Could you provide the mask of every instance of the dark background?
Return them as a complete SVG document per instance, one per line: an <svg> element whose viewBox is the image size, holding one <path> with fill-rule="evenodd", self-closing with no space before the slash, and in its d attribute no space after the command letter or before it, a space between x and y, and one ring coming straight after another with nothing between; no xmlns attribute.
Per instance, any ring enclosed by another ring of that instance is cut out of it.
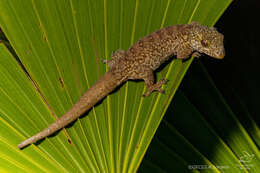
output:
<svg viewBox="0 0 260 173"><path fill-rule="evenodd" d="M232 2L231 4L219 20L215 26L225 37L225 45L226 55L224 59L220 61L209 58L201 58L202 63L203 63L217 87L221 92L235 112L243 103L259 126L260 114L259 108L260 106L260 91L259 93L260 85L260 65L259 61L260 55L260 14L259 16L260 8L259 1L255 0L241 0ZM197 65L195 60L189 72L192 72L193 65ZM243 118L242 114L239 118ZM236 114L240 116L240 113Z"/></svg>

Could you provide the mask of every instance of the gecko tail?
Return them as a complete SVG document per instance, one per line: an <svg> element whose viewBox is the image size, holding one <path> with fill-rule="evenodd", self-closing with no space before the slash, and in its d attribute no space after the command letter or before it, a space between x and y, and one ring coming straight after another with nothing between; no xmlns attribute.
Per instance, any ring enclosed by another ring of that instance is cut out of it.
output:
<svg viewBox="0 0 260 173"><path fill-rule="evenodd" d="M63 128L78 118L84 113L90 109L98 102L108 95L111 92L120 84L111 71L105 73L103 77L99 80L91 87L88 90L71 109L66 113L45 129L44 130L29 138L24 141L17 146L21 149L44 138L50 135Z"/></svg>
<svg viewBox="0 0 260 173"><path fill-rule="evenodd" d="M48 128L46 128L46 129L27 139L21 143L17 146L19 149L22 149L27 146L40 140L41 139L42 139L46 136L44 135L48 136L51 134L48 134Z"/></svg>

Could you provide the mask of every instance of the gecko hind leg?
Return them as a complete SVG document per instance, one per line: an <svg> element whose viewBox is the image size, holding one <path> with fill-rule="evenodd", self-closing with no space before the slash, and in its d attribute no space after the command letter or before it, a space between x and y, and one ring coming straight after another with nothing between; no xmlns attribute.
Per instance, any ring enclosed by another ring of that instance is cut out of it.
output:
<svg viewBox="0 0 260 173"><path fill-rule="evenodd" d="M144 78L145 83L147 88L147 92L144 94L142 95L145 97L149 96L153 91L157 91L161 93L164 93L164 91L161 87L168 82L167 81L166 79L162 79L156 83L154 83L154 75L152 70L148 71L150 72L147 72L146 76Z"/></svg>
<svg viewBox="0 0 260 173"><path fill-rule="evenodd" d="M117 65L119 61L119 59L123 57L125 53L125 51L118 49L120 50L115 51L112 55L110 60L104 59L102 59L102 62L108 65L110 69L111 68L114 67L116 63Z"/></svg>

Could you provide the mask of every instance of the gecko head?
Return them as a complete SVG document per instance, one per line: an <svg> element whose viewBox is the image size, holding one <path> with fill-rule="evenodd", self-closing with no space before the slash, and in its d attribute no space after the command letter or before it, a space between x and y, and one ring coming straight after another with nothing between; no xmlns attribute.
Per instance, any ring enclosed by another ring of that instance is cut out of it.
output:
<svg viewBox="0 0 260 173"><path fill-rule="evenodd" d="M212 57L217 59L221 59L224 58L225 54L224 43L223 44L224 38L224 36L220 33L213 27L202 26L195 22L192 22L191 25L193 25L194 28L191 39L191 45L194 50L200 52L200 53L204 53Z"/></svg>

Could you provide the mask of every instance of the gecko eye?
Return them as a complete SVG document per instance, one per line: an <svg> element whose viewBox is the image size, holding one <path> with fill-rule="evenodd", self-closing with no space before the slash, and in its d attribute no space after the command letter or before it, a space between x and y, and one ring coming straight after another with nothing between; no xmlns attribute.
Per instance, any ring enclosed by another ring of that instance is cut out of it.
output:
<svg viewBox="0 0 260 173"><path fill-rule="evenodd" d="M209 44L208 40L201 40L201 43L203 47L208 47L209 45Z"/></svg>

